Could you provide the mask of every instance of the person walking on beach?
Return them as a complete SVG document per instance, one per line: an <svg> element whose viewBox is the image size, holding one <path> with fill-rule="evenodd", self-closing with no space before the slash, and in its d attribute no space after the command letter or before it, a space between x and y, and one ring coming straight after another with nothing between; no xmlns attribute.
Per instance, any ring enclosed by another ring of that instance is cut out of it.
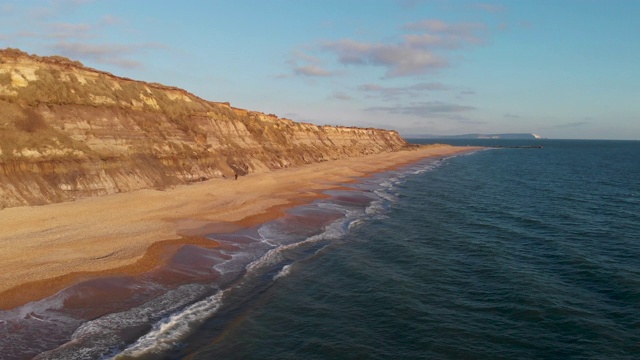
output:
<svg viewBox="0 0 640 360"><path fill-rule="evenodd" d="M235 174L234 177L235 175L235 180L239 179L238 178L238 174L236 172Z"/></svg>

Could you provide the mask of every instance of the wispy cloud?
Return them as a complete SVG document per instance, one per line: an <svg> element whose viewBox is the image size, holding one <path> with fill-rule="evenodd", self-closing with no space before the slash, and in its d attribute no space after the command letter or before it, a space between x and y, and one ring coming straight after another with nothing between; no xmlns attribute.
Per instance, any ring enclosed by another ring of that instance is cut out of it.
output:
<svg viewBox="0 0 640 360"><path fill-rule="evenodd" d="M460 124L469 125L476 125L487 124L487 122L486 121L473 119L466 117L460 114L451 114L453 115L448 115L444 117L448 120L454 121Z"/></svg>
<svg viewBox="0 0 640 360"><path fill-rule="evenodd" d="M417 22L408 23L401 27L403 33L399 35L397 41L385 42L365 42L350 38L326 41L318 46L305 46L304 50L298 49L294 51L288 63L293 74L303 76L333 76L339 73L331 69L325 56L321 57L309 54L325 55L330 54L336 55L338 64L349 66L374 66L386 68L385 77L388 78L420 75L426 72L445 68L451 65L451 51L469 46L476 46L486 43L486 26L481 23L471 23L467 22L453 23L432 19L428 19Z"/></svg>
<svg viewBox="0 0 640 360"><path fill-rule="evenodd" d="M75 59L90 59L98 63L114 65L125 68L137 68L143 66L140 62L128 59L127 56L145 49L156 49L164 47L158 44L127 45L119 44L90 44L78 42L71 43L69 42L58 42L51 47L62 55Z"/></svg>
<svg viewBox="0 0 640 360"><path fill-rule="evenodd" d="M471 23L448 23L440 20L432 19L429 19L407 24L405 28L411 30L419 30L424 31L421 37L415 38L418 39L417 44L430 47L457 48L467 44L480 44L484 43L484 32L487 28L485 24L473 22ZM408 35L413 39L416 35ZM422 43L418 40L422 39Z"/></svg>
<svg viewBox="0 0 640 360"><path fill-rule="evenodd" d="M397 3L401 6L405 8L412 9L420 5L428 2L430 0L396 0Z"/></svg>
<svg viewBox="0 0 640 360"><path fill-rule="evenodd" d="M317 65L307 65L305 66L295 67L293 70L294 74L298 75L318 77L326 77L334 75L332 72Z"/></svg>
<svg viewBox="0 0 640 360"><path fill-rule="evenodd" d="M432 102L424 102L405 105L386 106L372 107L365 109L366 111L383 112L394 114L410 115L422 117L429 117L435 115L439 115L455 113L462 113L471 111L476 109L475 107L449 103L438 101L434 101Z"/></svg>
<svg viewBox="0 0 640 360"><path fill-rule="evenodd" d="M309 54L302 49L295 49L291 57L287 62L292 69L293 75L309 77L330 77L336 74L332 71L328 70L324 65L324 62L318 57ZM289 77L286 75L282 75L279 77Z"/></svg>
<svg viewBox="0 0 640 360"><path fill-rule="evenodd" d="M569 128L580 128L592 124L588 121L579 121L577 122L565 123L552 126L552 128L558 128L562 129Z"/></svg>
<svg viewBox="0 0 640 360"><path fill-rule="evenodd" d="M60 2L73 4L74 5L82 5L94 2L94 0L59 0Z"/></svg>
<svg viewBox="0 0 640 360"><path fill-rule="evenodd" d="M505 12L506 8L503 6L498 4L484 3L476 3L471 5L472 8L484 11L491 13L498 13Z"/></svg>
<svg viewBox="0 0 640 360"><path fill-rule="evenodd" d="M368 96L381 98L386 101L396 100L401 97L416 97L432 91L446 91L451 89L442 83L433 82L431 83L420 83L408 86L400 87L392 87L375 84L365 84L358 87L358 90L368 94Z"/></svg>
<svg viewBox="0 0 640 360"><path fill-rule="evenodd" d="M374 44L358 42L350 39L326 43L323 48L338 55L339 62L345 65L367 65L382 66L387 68L386 77L392 77L405 76L421 74L428 69L435 69L445 67L449 65L447 60L431 51L415 46L406 42L394 44Z"/></svg>
<svg viewBox="0 0 640 360"><path fill-rule="evenodd" d="M44 7L40 6L38 7L34 7L27 10L27 19L31 21L46 21L56 16L56 8L52 7Z"/></svg>
<svg viewBox="0 0 640 360"><path fill-rule="evenodd" d="M331 97L333 99L348 101L353 99L353 97L345 93L341 92L334 92Z"/></svg>
<svg viewBox="0 0 640 360"><path fill-rule="evenodd" d="M49 38L65 39L74 38L88 38L93 36L91 34L94 30L91 25L87 24L59 23L52 24L48 24L48 30L45 36Z"/></svg>
<svg viewBox="0 0 640 360"><path fill-rule="evenodd" d="M60 9L66 11L72 11L76 9L85 5L96 2L96 0L49 0L49 7L53 9Z"/></svg>
<svg viewBox="0 0 640 360"><path fill-rule="evenodd" d="M124 21L118 17L110 15L107 15L103 16L100 22L101 25L107 26L111 26L120 24Z"/></svg>
<svg viewBox="0 0 640 360"><path fill-rule="evenodd" d="M100 20L93 24L85 23L55 22L46 22L42 25L46 30L42 36L42 37L47 38L64 40L73 39L78 39L99 38L106 28L112 28L123 23L120 18L110 15L104 15Z"/></svg>
<svg viewBox="0 0 640 360"><path fill-rule="evenodd" d="M449 23L439 20L423 20L423 21L406 24L403 28L407 33L401 35L400 41L389 43L379 43L363 42L352 39L346 39L325 42L320 49L335 54L340 64L358 66L380 66L386 68L386 77L397 77L417 75L425 73L426 71L440 69L450 66L450 62L447 52L467 46L484 44L485 40L485 35L486 26L481 23Z"/></svg>
<svg viewBox="0 0 640 360"><path fill-rule="evenodd" d="M140 68L143 64L135 59L137 55L150 50L167 49L163 45L152 43L117 43L108 40L106 34L125 30L127 25L120 18L107 14L93 22L59 21L68 14L72 14L96 0L48 0L45 7L41 1L35 6L15 8L0 5L0 9L5 9L16 14L12 17L23 19L16 25L13 33L0 35L0 40L6 41L9 46L19 47L27 40L41 49L50 49L54 54L61 55L83 62L92 62L117 66L124 68ZM6 18L9 14L1 13L0 18ZM111 34L109 38L115 38Z"/></svg>
<svg viewBox="0 0 640 360"><path fill-rule="evenodd" d="M533 24L531 22L527 21L520 21L518 24L519 27L527 29L533 27Z"/></svg>
<svg viewBox="0 0 640 360"><path fill-rule="evenodd" d="M81 23L46 23L47 30L45 37L59 40L55 43L48 46L56 52L64 56L83 61L89 60L98 63L112 65L128 69L142 67L142 63L131 58L141 53L150 50L166 49L164 45L156 43L133 44L113 43L99 43L105 28L112 28L122 24L122 19L109 15L104 15L100 20L93 24ZM66 6L82 6L94 0L59 0ZM91 38L91 42L83 41Z"/></svg>
<svg viewBox="0 0 640 360"><path fill-rule="evenodd" d="M5 15L13 15L13 14L15 10L15 6L16 5L4 3L6 4L0 4L0 11Z"/></svg>

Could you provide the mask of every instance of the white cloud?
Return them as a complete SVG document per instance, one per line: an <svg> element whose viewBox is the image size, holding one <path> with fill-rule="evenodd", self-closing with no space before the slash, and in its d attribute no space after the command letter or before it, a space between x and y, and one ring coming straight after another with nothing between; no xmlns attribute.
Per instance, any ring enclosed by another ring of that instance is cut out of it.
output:
<svg viewBox="0 0 640 360"><path fill-rule="evenodd" d="M449 51L471 45L479 45L484 43L486 26L481 23L449 23L439 20L424 20L419 22L409 23L403 27L408 33L401 35L401 41L389 43L375 43L357 41L353 39L346 39L325 42L320 49L337 55L339 62L344 65L365 66L380 66L386 68L386 77L399 77L423 74L427 71L444 68L451 65L447 55Z"/></svg>
<svg viewBox="0 0 640 360"><path fill-rule="evenodd" d="M341 100L348 101L353 99L353 97L345 93L341 92L336 92L332 94L331 98Z"/></svg>
<svg viewBox="0 0 640 360"><path fill-rule="evenodd" d="M391 44L372 44L362 43L347 39L328 43L324 45L324 49L331 51L338 55L339 62L346 65L370 65L383 66L387 68L386 77L393 77L414 75L423 73L427 69L431 69L440 68L448 66L447 60L428 50L413 46L407 43Z"/></svg>
<svg viewBox="0 0 640 360"><path fill-rule="evenodd" d="M451 113L459 113L471 111L476 109L475 107L449 103L438 101L431 102L427 102L415 103L407 105L399 105L384 107L386 106L372 107L365 109L367 111L379 111L396 114L412 115L422 117L429 117L435 115L439 115Z"/></svg>
<svg viewBox="0 0 640 360"><path fill-rule="evenodd" d="M286 61L292 69L293 75L309 77L329 77L335 75L335 73L327 69L321 59L315 56L309 54L301 49L295 49L289 61ZM281 75L281 77L288 77L285 75Z"/></svg>
<svg viewBox="0 0 640 360"><path fill-rule="evenodd" d="M74 43L66 42L58 42L51 47L62 55L79 60L89 59L98 63L114 65L125 68L137 68L143 66L140 62L126 58L127 55L133 54L143 49L156 48L161 48L162 46L154 44L131 45L115 44L91 44L75 42Z"/></svg>
<svg viewBox="0 0 640 360"><path fill-rule="evenodd" d="M591 124L591 122L589 121L577 121L579 122L565 123L552 126L551 127L551 128L562 129L566 129L581 128Z"/></svg>
<svg viewBox="0 0 640 360"><path fill-rule="evenodd" d="M20 13L13 17L22 18L18 26L13 26L16 30L12 33L0 35L0 40L6 40L8 46L20 47L25 43L34 44L35 48L46 49L56 55L62 55L86 63L86 61L117 66L124 68L137 68L143 65L133 58L143 52L153 49L162 49L167 47L153 43L139 44L111 43L107 38L107 30L119 31L118 26L123 25L123 21L117 17L109 15L104 15L94 22L78 22L59 20L79 9L95 1L93 0L49 0L44 7L41 2L36 6L27 6L20 9L11 10ZM8 14L0 14L1 18Z"/></svg>
<svg viewBox="0 0 640 360"><path fill-rule="evenodd" d="M51 38L65 39L74 38L86 38L91 37L91 33L93 30L91 26L87 24L60 23L59 23L49 24L46 37Z"/></svg>
<svg viewBox="0 0 640 360"><path fill-rule="evenodd" d="M451 89L443 84L435 82L430 83L418 83L413 85L400 87L392 87L375 84L365 84L358 87L359 90L372 96L379 97L387 101L394 100L400 97L415 97L434 91L446 91Z"/></svg>
<svg viewBox="0 0 640 360"><path fill-rule="evenodd" d="M428 35L433 38L440 40L436 42L431 38L431 43L427 42L423 46L435 46L447 48L455 48L469 44L480 44L484 43L484 33L487 28L485 24L479 23L470 23L466 22L460 23L449 23L439 20L429 19L407 24L405 28L409 30L415 30L424 31L423 35Z"/></svg>
<svg viewBox="0 0 640 360"><path fill-rule="evenodd" d="M503 6L498 4L482 3L477 3L471 5L473 8L491 13L500 13L506 11L506 8Z"/></svg>
<svg viewBox="0 0 640 360"><path fill-rule="evenodd" d="M310 76L319 77L323 77L332 76L333 73L319 66L315 65L309 65L305 66L295 67L293 70L296 75Z"/></svg>

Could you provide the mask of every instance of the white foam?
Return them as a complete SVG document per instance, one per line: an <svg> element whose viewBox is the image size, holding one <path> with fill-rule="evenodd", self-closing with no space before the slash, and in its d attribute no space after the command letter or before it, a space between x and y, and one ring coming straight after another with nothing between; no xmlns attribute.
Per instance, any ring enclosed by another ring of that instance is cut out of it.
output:
<svg viewBox="0 0 640 360"><path fill-rule="evenodd" d="M272 247L278 246L277 245L276 239L283 234L276 229L274 223L268 223L262 225L257 231L260 237L259 240L267 244Z"/></svg>
<svg viewBox="0 0 640 360"><path fill-rule="evenodd" d="M394 195L382 190L374 190L374 193L381 198L390 202L396 202L398 199Z"/></svg>
<svg viewBox="0 0 640 360"><path fill-rule="evenodd" d="M319 202L315 205L323 209L336 211L342 213L346 215L347 214L352 210L342 205L330 202L324 201L326 202Z"/></svg>
<svg viewBox="0 0 640 360"><path fill-rule="evenodd" d="M0 311L0 349L0 358L21 358L28 349L48 349L56 346L67 339L70 333L81 324L81 320L66 315L58 311L62 306L63 297L59 293L50 298L30 303L9 311Z"/></svg>
<svg viewBox="0 0 640 360"><path fill-rule="evenodd" d="M124 345L123 340L119 335L122 330L143 326L175 311L203 295L205 291L211 291L207 286L196 284L189 284L170 291L147 303L118 313L113 313L85 323L78 327L71 337L70 341L53 350L41 354L36 358L51 359L85 359L104 358L116 349Z"/></svg>
<svg viewBox="0 0 640 360"><path fill-rule="evenodd" d="M383 180L373 188L370 193L373 200L365 209L333 203L327 201L315 203L316 207L340 212L345 216L327 225L322 233L299 240L286 232L287 223L274 222L261 226L257 231L256 241L244 245L237 251L220 253L231 257L213 267L222 274L238 274L245 270L247 276L254 278L264 273L273 270L274 266L285 261L293 254L286 251L317 243L343 237L350 229L362 225L372 218L380 218L385 211L388 204L398 201L398 195L393 189L412 175L421 174L438 166L431 163L418 168L412 168ZM74 341L89 337L100 337L103 341L103 348L112 349L122 345L117 343L118 339L112 336L115 330L147 324L163 316L162 320L156 322L151 331L114 357L129 356L136 357L148 354L159 354L172 348L218 311L224 302L225 294L248 282L243 281L228 289L219 291L214 295L183 308L186 302L166 299L148 308L138 308L119 314L111 315L90 322L80 327L73 336ZM294 263L283 266L273 277L274 281L291 274Z"/></svg>
<svg viewBox="0 0 640 360"><path fill-rule="evenodd" d="M326 226L324 232L307 238L301 241L280 246L272 249L267 252L261 257L255 261L247 265L247 272L255 272L259 269L273 265L285 259L284 258L281 252L320 241L337 238L345 234L345 230L343 226L345 219L341 219L333 222Z"/></svg>
<svg viewBox="0 0 640 360"><path fill-rule="evenodd" d="M246 263L251 261L254 256L247 252L224 252L224 254L230 256L230 258L213 266L214 269L223 276L236 273L242 269Z"/></svg>
<svg viewBox="0 0 640 360"><path fill-rule="evenodd" d="M427 172L434 169L434 168L438 166L437 164L435 165L431 165L411 171L411 174L414 175L419 175Z"/></svg>
<svg viewBox="0 0 640 360"><path fill-rule="evenodd" d="M370 203L370 204L365 210L365 212L368 216L382 214L384 210L383 201L379 200Z"/></svg>
<svg viewBox="0 0 640 360"><path fill-rule="evenodd" d="M182 307L207 290L205 286L197 284L188 284L168 292L157 298L143 305L128 310L123 312L110 314L95 320L86 323L77 329L71 338L76 340L86 336L97 335L102 335L114 329L121 329L145 324L162 315L170 313Z"/></svg>
<svg viewBox="0 0 640 360"><path fill-rule="evenodd" d="M12 310L4 311L0 311L0 321L4 320L7 321L13 321L23 319L32 319L36 318L42 321L45 321L56 314L56 310L63 308L64 302L67 296L65 290L62 290L54 295L44 299L28 303Z"/></svg>
<svg viewBox="0 0 640 360"><path fill-rule="evenodd" d="M288 276L291 272L292 263L288 265L285 265L273 278L274 281L280 278Z"/></svg>
<svg viewBox="0 0 640 360"><path fill-rule="evenodd" d="M345 217L328 224L322 233L299 240L286 233L286 224L274 222L263 225L257 230L258 236L257 241L271 248L260 256L257 252L265 250L264 248L244 248L237 252L224 254L231 255L230 259L213 267L222 273L232 271L236 272L244 266L247 276L260 275L262 271L288 259L286 251L319 242L343 237L350 229L362 225L371 217L378 218L385 212L386 204L398 201L399 195L393 189L404 182L411 175L419 175L440 166L441 161L410 168L403 172L382 180L371 192L376 195L374 199L365 209L345 206L327 201L315 203L318 208L342 212ZM245 283L244 281L239 284L196 303L168 317L154 325L152 330L115 357L126 356L138 357L147 354L161 353L170 349L187 336L198 326L216 313L222 305L226 293ZM276 280L291 274L294 263L284 265L272 279Z"/></svg>
<svg viewBox="0 0 640 360"><path fill-rule="evenodd" d="M349 223L348 228L350 230L353 228L355 228L365 223L363 219L355 219Z"/></svg>
<svg viewBox="0 0 640 360"><path fill-rule="evenodd" d="M213 315L219 309L222 304L227 289L194 304L179 312L172 315L155 325L152 331L140 338L135 342L113 358L116 359L123 357L138 357L152 353L161 353L171 349L180 341L189 334L191 330L198 326Z"/></svg>
<svg viewBox="0 0 640 360"><path fill-rule="evenodd" d="M263 256L256 260L248 264L246 267L247 272L254 272L258 269L267 266L271 265L283 260L281 253L282 249L287 247L287 245L284 245L277 248L272 249L266 252Z"/></svg>
<svg viewBox="0 0 640 360"><path fill-rule="evenodd" d="M115 357L115 360L122 356L138 357L147 354L159 354L171 349L180 341L185 338L196 328L209 318L215 314L223 303L224 296L226 292L236 287L232 287L194 304L167 317L154 325L151 331L137 340L134 344L128 347ZM257 259L250 262L246 266L247 275L259 274L261 270L284 260L283 251L323 240L335 238L341 236L345 233L344 225L344 218L329 224L321 234L309 237L299 242L279 246L268 251ZM232 259L224 262L225 266L233 267L233 263L241 262L251 257L233 254ZM273 280L290 274L292 265L286 265L274 276ZM142 316L144 322L149 320L147 316Z"/></svg>

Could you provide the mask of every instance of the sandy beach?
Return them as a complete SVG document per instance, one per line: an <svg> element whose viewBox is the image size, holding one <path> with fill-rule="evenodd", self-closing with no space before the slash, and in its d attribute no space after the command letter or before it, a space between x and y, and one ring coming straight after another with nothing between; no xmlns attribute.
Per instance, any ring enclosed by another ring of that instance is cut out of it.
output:
<svg viewBox="0 0 640 360"><path fill-rule="evenodd" d="M206 233L230 231L264 222L279 217L285 209L321 197L323 190L334 188L358 178L430 157L441 157L476 149L466 147L432 146L417 150L394 152L326 162L244 176L237 179L218 179L163 190L144 190L45 206L9 208L0 211L0 309L8 309L49 296L66 287L83 280L102 276L139 274L157 267L182 245L216 246L216 242L203 237Z"/></svg>

